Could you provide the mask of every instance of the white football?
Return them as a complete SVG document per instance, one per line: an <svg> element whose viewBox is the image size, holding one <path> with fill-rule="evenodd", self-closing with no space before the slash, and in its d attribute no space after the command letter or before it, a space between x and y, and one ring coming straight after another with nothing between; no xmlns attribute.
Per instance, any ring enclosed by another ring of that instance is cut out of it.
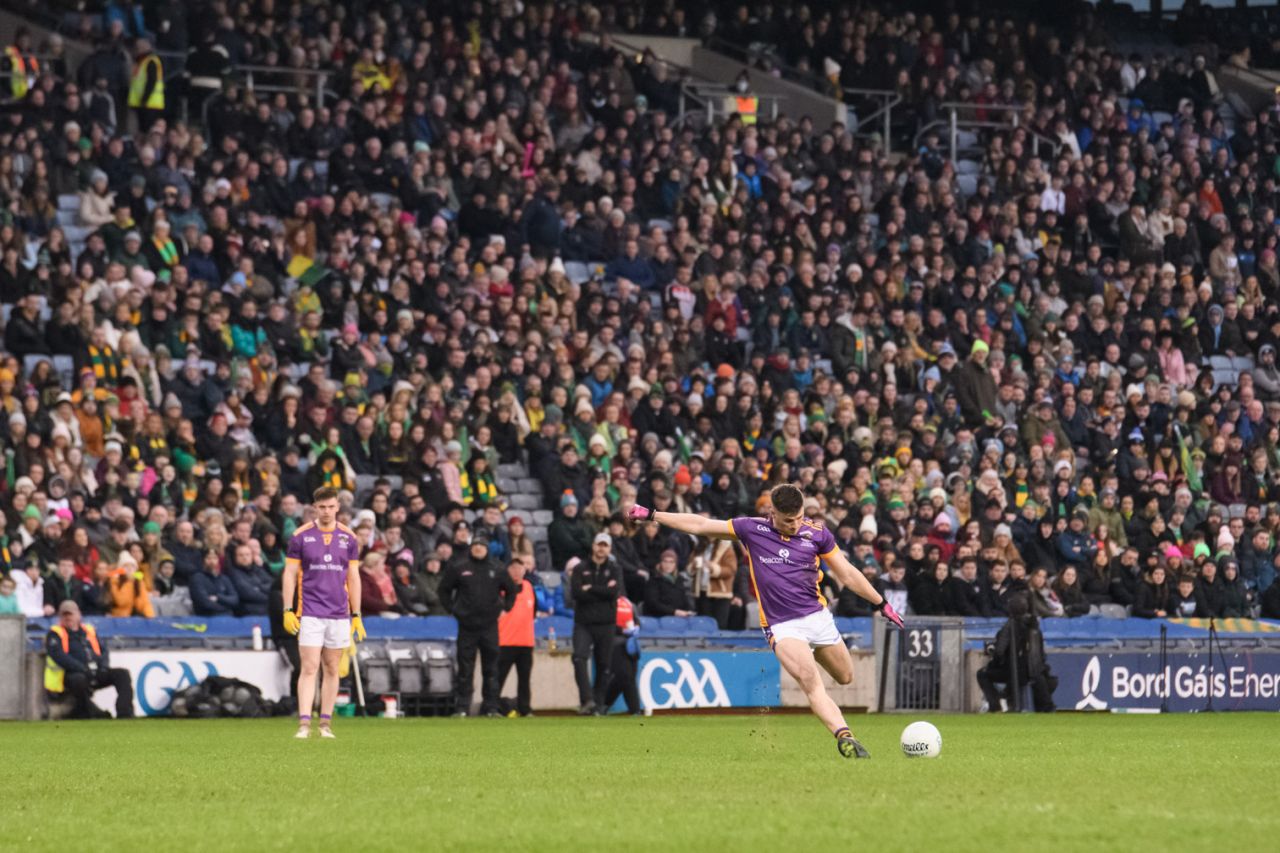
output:
<svg viewBox="0 0 1280 853"><path fill-rule="evenodd" d="M918 721L910 724L903 730L901 737L901 747L906 757L916 757L935 758L939 756L942 744L941 732L932 724L924 721Z"/></svg>

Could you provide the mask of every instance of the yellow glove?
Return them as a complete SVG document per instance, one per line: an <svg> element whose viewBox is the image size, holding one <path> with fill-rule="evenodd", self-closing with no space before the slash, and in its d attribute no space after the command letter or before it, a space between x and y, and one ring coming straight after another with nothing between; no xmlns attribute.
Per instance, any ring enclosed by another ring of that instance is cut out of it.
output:
<svg viewBox="0 0 1280 853"><path fill-rule="evenodd" d="M292 635L297 635L300 630L300 620L297 614L292 610L285 610L283 614L283 626L286 632Z"/></svg>
<svg viewBox="0 0 1280 853"><path fill-rule="evenodd" d="M366 632L360 614L353 614L351 618L351 637L356 642L363 642L366 637Z"/></svg>

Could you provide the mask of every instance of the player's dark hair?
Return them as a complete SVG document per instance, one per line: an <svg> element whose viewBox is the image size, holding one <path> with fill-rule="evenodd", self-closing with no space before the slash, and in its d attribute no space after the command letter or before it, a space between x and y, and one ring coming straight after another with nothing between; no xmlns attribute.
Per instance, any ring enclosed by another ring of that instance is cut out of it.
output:
<svg viewBox="0 0 1280 853"><path fill-rule="evenodd" d="M802 492L796 485L784 484L773 488L770 493L770 499L774 510L783 515L793 515L802 511L804 503L804 497Z"/></svg>
<svg viewBox="0 0 1280 853"><path fill-rule="evenodd" d="M314 491L312 500L313 504L319 502L338 498L338 490L332 487L324 486L318 488Z"/></svg>

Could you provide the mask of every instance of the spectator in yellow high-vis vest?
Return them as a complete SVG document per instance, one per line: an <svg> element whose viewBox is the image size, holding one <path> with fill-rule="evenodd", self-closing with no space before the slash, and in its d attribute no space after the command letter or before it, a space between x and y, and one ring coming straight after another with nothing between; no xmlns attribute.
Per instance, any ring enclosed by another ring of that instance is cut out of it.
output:
<svg viewBox="0 0 1280 853"><path fill-rule="evenodd" d="M135 62L128 95L128 106L135 111L140 132L146 133L155 122L163 117L165 106L165 91L162 60L152 50L149 40L140 37L135 44Z"/></svg>
<svg viewBox="0 0 1280 853"><path fill-rule="evenodd" d="M110 686L117 690L116 718L129 718L134 716L131 676L128 670L109 667L109 654L91 625L82 625L80 609L74 601L66 600L58 607L58 622L46 635L44 686L51 699L66 697L73 701L72 716L79 718L104 715L93 707L92 698L96 691Z"/></svg>
<svg viewBox="0 0 1280 853"><path fill-rule="evenodd" d="M25 26L16 30L14 43L6 48L4 52L5 64L1 68L9 73L9 92L15 100L23 100L34 85L40 72L40 63L31 51L31 37Z"/></svg>

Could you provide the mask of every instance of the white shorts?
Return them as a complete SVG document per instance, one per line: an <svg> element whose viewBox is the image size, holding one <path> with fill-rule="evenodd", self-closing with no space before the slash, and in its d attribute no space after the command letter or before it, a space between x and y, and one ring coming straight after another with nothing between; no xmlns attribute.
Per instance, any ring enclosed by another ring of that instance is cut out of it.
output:
<svg viewBox="0 0 1280 853"><path fill-rule="evenodd" d="M351 633L350 620L345 618L322 618L303 615L300 619L301 626L298 636L299 647L322 647L328 649L345 649L351 645Z"/></svg>
<svg viewBox="0 0 1280 853"><path fill-rule="evenodd" d="M778 623L764 629L772 647L781 639L797 639L805 642L812 648L838 644L842 644L843 640L835 624L832 614L829 610L822 609L803 617Z"/></svg>

